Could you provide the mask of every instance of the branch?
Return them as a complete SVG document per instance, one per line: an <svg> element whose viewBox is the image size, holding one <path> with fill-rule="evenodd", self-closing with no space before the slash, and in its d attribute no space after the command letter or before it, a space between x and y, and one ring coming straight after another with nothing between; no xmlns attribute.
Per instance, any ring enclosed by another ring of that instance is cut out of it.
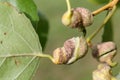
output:
<svg viewBox="0 0 120 80"><path fill-rule="evenodd" d="M92 14L94 16L100 13L105 10L107 10L113 8L113 6L114 6L120 1L118 0L112 0L111 2L106 5L102 7L97 10L93 11Z"/></svg>

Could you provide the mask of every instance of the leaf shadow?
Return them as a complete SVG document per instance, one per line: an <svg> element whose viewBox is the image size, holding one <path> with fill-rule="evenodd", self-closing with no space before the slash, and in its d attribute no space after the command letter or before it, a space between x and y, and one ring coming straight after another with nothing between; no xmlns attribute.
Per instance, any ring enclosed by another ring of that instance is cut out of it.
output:
<svg viewBox="0 0 120 80"><path fill-rule="evenodd" d="M102 42L111 41L113 41L113 37L114 33L113 29L112 25L113 27L112 20L111 18L106 24L104 28L104 31L102 37Z"/></svg>
<svg viewBox="0 0 120 80"><path fill-rule="evenodd" d="M38 25L34 27L39 37L40 42L42 47L42 50L44 50L46 43L48 39L49 25L49 23L45 16L43 15L39 12L38 14L39 16L39 20L37 24Z"/></svg>

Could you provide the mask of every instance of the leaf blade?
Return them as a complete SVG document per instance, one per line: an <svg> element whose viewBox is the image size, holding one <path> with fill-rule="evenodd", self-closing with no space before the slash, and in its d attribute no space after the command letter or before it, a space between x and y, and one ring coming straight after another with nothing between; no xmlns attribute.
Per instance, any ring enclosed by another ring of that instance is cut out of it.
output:
<svg viewBox="0 0 120 80"><path fill-rule="evenodd" d="M0 17L1 15L0 22L0 55L15 54L27 53L42 52L42 49L40 44L39 41L38 37L30 22L22 12L22 14L17 11L12 5L8 4L0 3ZM37 68L39 59L38 57L13 57L9 58L0 58L0 80L15 80L13 79L22 80L29 80L31 76L32 76ZM21 71L26 71L22 73L22 75L21 76ZM28 64L31 65L33 66L28 66ZM31 72L31 73L29 72L30 70ZM27 75L24 74L28 73L27 74ZM31 62L33 61L34 63ZM26 70L27 69L29 70ZM23 76L25 77L22 77Z"/></svg>

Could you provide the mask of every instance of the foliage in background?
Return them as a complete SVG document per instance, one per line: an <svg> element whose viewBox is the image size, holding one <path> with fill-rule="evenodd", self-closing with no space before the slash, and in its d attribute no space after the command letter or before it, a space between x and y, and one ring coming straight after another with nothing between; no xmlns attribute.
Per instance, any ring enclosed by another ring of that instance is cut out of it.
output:
<svg viewBox="0 0 120 80"><path fill-rule="evenodd" d="M109 0L89 0L89 1L99 4L105 4L109 2Z"/></svg>

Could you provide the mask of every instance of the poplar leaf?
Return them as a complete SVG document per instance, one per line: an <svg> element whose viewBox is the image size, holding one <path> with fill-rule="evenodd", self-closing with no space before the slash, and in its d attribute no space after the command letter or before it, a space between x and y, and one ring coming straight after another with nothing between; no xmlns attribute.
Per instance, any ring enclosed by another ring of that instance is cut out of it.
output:
<svg viewBox="0 0 120 80"><path fill-rule="evenodd" d="M13 6L7 3L0 3L0 55L6 55L23 54L27 54L31 53L31 54L35 52L42 52L41 45L40 45L38 36L35 31L30 21L23 13L19 13ZM24 57L20 56L22 57L13 57L7 58L9 57L0 58L0 80L30 80L38 66L39 58L37 57Z"/></svg>

